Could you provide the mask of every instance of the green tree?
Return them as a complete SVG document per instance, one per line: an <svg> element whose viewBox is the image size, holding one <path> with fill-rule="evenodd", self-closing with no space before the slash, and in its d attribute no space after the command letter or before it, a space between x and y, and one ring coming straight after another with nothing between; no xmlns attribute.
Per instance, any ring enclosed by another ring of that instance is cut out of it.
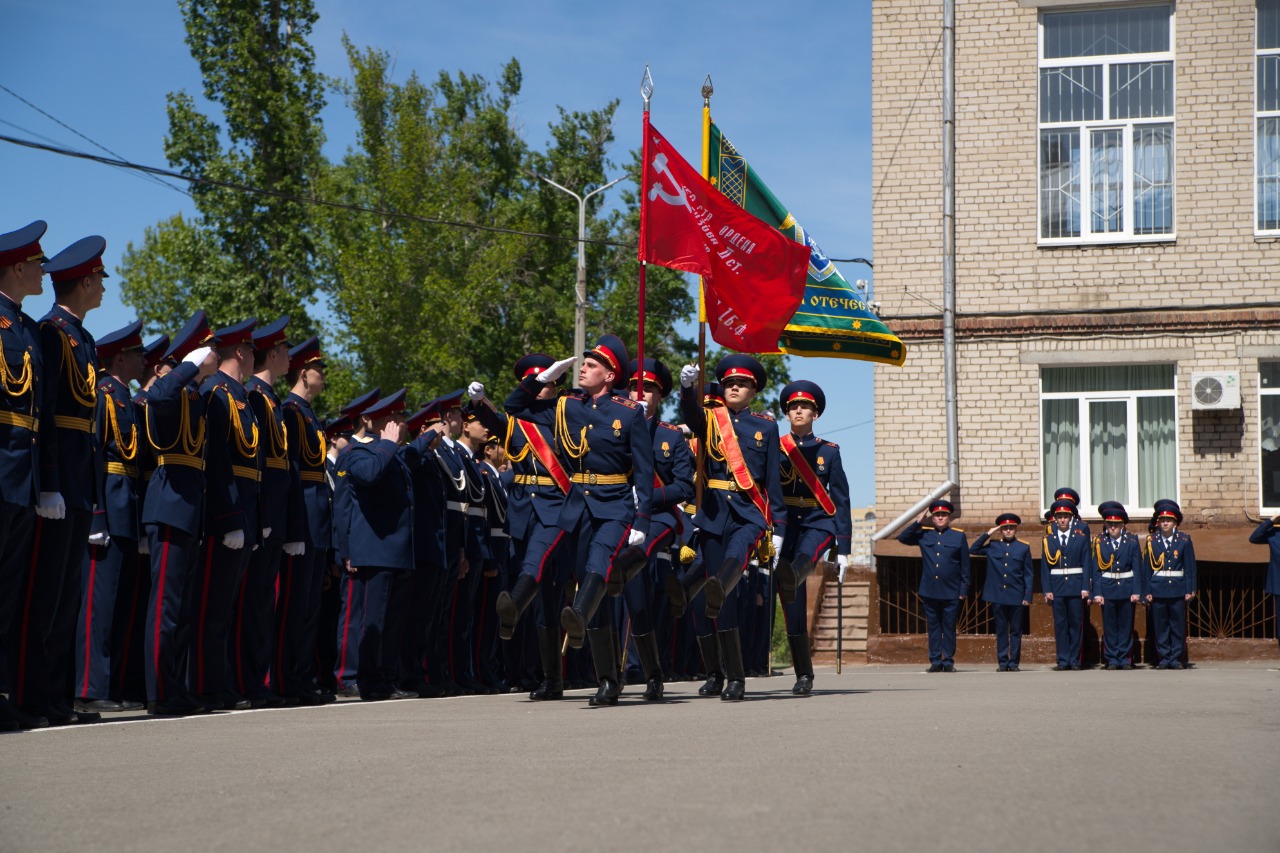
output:
<svg viewBox="0 0 1280 853"><path fill-rule="evenodd" d="M164 142L168 161L185 174L244 185L298 198L308 198L325 166L320 150L324 139L320 120L325 82L314 68L314 52L307 38L318 17L310 0L179 0L187 31L186 41L202 72L204 97L221 108L220 122L200 112L191 94L177 91L168 96L169 132ZM312 232L313 208L300 201L193 183L190 191L200 216L196 221L169 219L148 230L140 246L129 245L121 262L122 292L151 328L173 328L184 320L192 307L203 307L216 325L255 315L264 320L291 313L296 335L312 329L306 310L318 284Z"/></svg>

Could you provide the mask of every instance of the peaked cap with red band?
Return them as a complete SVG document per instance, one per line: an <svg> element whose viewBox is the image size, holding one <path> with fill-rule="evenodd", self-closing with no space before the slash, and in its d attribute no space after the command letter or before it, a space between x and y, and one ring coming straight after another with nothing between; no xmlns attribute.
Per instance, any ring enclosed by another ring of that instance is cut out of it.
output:
<svg viewBox="0 0 1280 853"><path fill-rule="evenodd" d="M1118 522L1124 524L1129 522L1129 517L1126 509L1119 501L1107 501L1099 505L1098 510L1099 514L1104 522Z"/></svg>
<svg viewBox="0 0 1280 853"><path fill-rule="evenodd" d="M614 387L625 387L628 379L627 368L629 361L626 348L620 338L611 334L606 334L601 337L595 347L583 353L584 357L589 357L599 362L615 373Z"/></svg>
<svg viewBox="0 0 1280 853"><path fill-rule="evenodd" d="M673 388L673 379L669 368L659 360L651 358L645 358L644 371L640 371L638 359L632 359L628 365L628 371L631 377L631 382L651 382L658 385L664 397L669 395Z"/></svg>
<svg viewBox="0 0 1280 853"><path fill-rule="evenodd" d="M373 389L353 400L339 410L340 414L348 417L354 420L375 402L379 398L381 393L380 386L375 386Z"/></svg>
<svg viewBox="0 0 1280 853"><path fill-rule="evenodd" d="M930 503L929 514L934 514L944 512L949 515L953 513L954 509L952 503L944 499L940 499Z"/></svg>
<svg viewBox="0 0 1280 853"><path fill-rule="evenodd" d="M716 366L715 372L717 380L723 385L729 378L740 377L745 377L752 380L758 390L764 387L767 381L766 373L762 364L752 356L741 353L734 353L721 359Z"/></svg>
<svg viewBox="0 0 1280 853"><path fill-rule="evenodd" d="M44 273L49 274L54 283L73 281L100 272L103 278L110 277L105 271L101 256L105 252L106 244L105 238L95 235L83 238L67 247L43 264Z"/></svg>
<svg viewBox="0 0 1280 853"><path fill-rule="evenodd" d="M255 350L265 351L281 344L288 344L286 336L286 330L290 320L289 315L285 315L270 324L256 328L253 332L252 339Z"/></svg>
<svg viewBox="0 0 1280 853"><path fill-rule="evenodd" d="M46 262L50 259L45 257L39 241L47 230L47 222L38 220L17 230L0 235L0 269L22 262Z"/></svg>
<svg viewBox="0 0 1280 853"><path fill-rule="evenodd" d="M821 415L825 409L825 395L821 388L814 382L806 380L797 380L790 383L783 388L780 397L784 412L792 401L808 401L814 404L817 414Z"/></svg>
<svg viewBox="0 0 1280 853"><path fill-rule="evenodd" d="M96 350L99 360L105 363L119 353L129 350L145 350L141 335L142 321L136 320L127 326L104 335L96 341Z"/></svg>
<svg viewBox="0 0 1280 853"><path fill-rule="evenodd" d="M319 337L314 335L291 349L289 353L289 372L296 372L311 367L323 369L325 365L320 348Z"/></svg>
<svg viewBox="0 0 1280 853"><path fill-rule="evenodd" d="M211 341L211 333L206 313L202 310L198 310L174 336L168 351L164 354L163 359L167 360L180 361L187 355L200 347L210 345Z"/></svg>
<svg viewBox="0 0 1280 853"><path fill-rule="evenodd" d="M530 375L536 375L551 366L556 361L551 356L541 353L530 353L517 360L513 367L515 379L519 381ZM563 381L563 377L557 380L557 384Z"/></svg>
<svg viewBox="0 0 1280 853"><path fill-rule="evenodd" d="M254 338L253 334L257 321L255 317L218 330L213 332L213 346L220 348L244 344L253 346Z"/></svg>

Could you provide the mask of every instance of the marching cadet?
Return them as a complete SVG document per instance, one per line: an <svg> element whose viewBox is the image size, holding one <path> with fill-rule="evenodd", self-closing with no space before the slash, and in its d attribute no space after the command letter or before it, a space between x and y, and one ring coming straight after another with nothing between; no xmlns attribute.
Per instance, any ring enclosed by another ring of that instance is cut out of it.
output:
<svg viewBox="0 0 1280 853"><path fill-rule="evenodd" d="M121 588L132 590L139 563L140 517L138 500L140 488L140 435L129 383L143 381L145 358L140 321L105 335L97 343L97 357L103 368L97 383L98 396L95 417L96 432L101 438L104 461L103 492L95 509L82 581L81 610L77 623L76 650L75 711L88 713L138 710L143 704L111 700L111 687L114 620L119 612L117 597Z"/></svg>
<svg viewBox="0 0 1280 853"><path fill-rule="evenodd" d="M997 671L1020 671L1023 608L1029 606L1033 591L1033 573L1030 547L1017 538L1017 529L1022 520L1014 513L1004 513L998 516L993 527L976 540L970 548L970 554L986 557L986 578L981 595L991 606L995 623L998 664ZM991 539L998 531L1000 539Z"/></svg>
<svg viewBox="0 0 1280 853"><path fill-rule="evenodd" d="M918 591L927 621L930 665L928 673L954 672L954 655L956 644L956 628L961 602L968 594L971 576L968 546L964 534L949 526L954 509L950 501L938 499L896 538L903 544L920 546L922 558L922 573ZM922 525L927 516L932 520L932 527Z"/></svg>
<svg viewBox="0 0 1280 853"><path fill-rule="evenodd" d="M1191 536L1177 529L1184 519L1179 505L1174 500L1164 499L1156 502L1154 521L1158 528L1147 538L1142 571L1144 592L1153 624L1159 661L1155 669L1183 669L1182 659L1186 651L1186 604L1195 596L1197 589L1196 561Z"/></svg>
<svg viewBox="0 0 1280 853"><path fill-rule="evenodd" d="M414 568L414 503L411 476L398 451L405 436L404 416L405 388L400 390L366 408L361 415L366 427L366 438L354 441L338 459L338 476L351 491L347 536L348 560L354 575L353 594L364 599L364 612L359 634L359 666L356 679L362 701L378 701L415 695L396 688L400 633L410 573Z"/></svg>
<svg viewBox="0 0 1280 853"><path fill-rule="evenodd" d="M329 568L329 553L332 536L331 488L326 470L328 448L324 429L311 406L325 387L325 366L317 336L313 336L288 351L287 381L291 389L280 408L291 477L289 508L280 569L280 585L274 620L275 644L271 681L277 695L309 705L329 700L332 695L317 690L316 656L312 654L318 632L322 580Z"/></svg>
<svg viewBox="0 0 1280 853"><path fill-rule="evenodd" d="M1140 542L1125 527L1129 520L1127 510L1117 501L1108 501L1099 505L1098 511L1102 518L1104 533L1093 538L1089 553L1090 583L1094 603L1102 606L1104 632L1103 655L1104 670L1133 669L1131 653L1135 604L1141 600Z"/></svg>
<svg viewBox="0 0 1280 853"><path fill-rule="evenodd" d="M361 414L380 399L381 393L380 386L350 402L340 410L340 416L350 419L352 428L345 445L338 450L338 455L333 461L334 488L332 510L333 526L333 545L340 570L339 578L341 601L340 617L337 626L334 680L338 695L351 697L359 695L356 681L359 662L359 639L363 621L363 598L353 592L354 576L348 561L349 556L347 538L351 496L345 479L337 476L337 462L348 449L366 439L366 426Z"/></svg>
<svg viewBox="0 0 1280 853"><path fill-rule="evenodd" d="M814 676L807 632L807 578L818 564L833 548L836 552L839 576L842 582L850 562L852 522L848 483L837 444L817 438L813 431L813 424L825 410L825 394L817 384L806 380L797 380L782 388L780 399L790 425L790 432L781 437L781 484L787 512L786 535L777 564L776 573L796 680L791 693L798 695L810 695Z"/></svg>
<svg viewBox="0 0 1280 853"><path fill-rule="evenodd" d="M188 662L189 689L211 710L248 708L248 701L235 690L229 644L235 595L245 575L253 549L262 543L259 507L261 433L243 383L251 374L254 353L252 338L256 320L252 318L213 332L212 341L219 359L219 370L202 384L201 393L205 397L207 434L205 458L206 501L205 506L205 539L196 582L197 590L191 613L196 620Z"/></svg>
<svg viewBox="0 0 1280 853"><path fill-rule="evenodd" d="M43 264L53 283L55 303L39 324L44 374L39 432L40 495L29 570L21 590L23 606L10 637L18 654L11 661L14 703L54 724L96 720L94 711L78 717L72 707L75 625L80 609L81 577L95 504L101 493L102 461L94 428L98 367L94 340L83 326L84 315L101 305L106 275L101 257L106 245L103 237L91 236L76 242Z"/></svg>
<svg viewBox="0 0 1280 853"><path fill-rule="evenodd" d="M211 337L205 311L198 311L177 334L163 359L182 362L148 386L143 429L156 467L146 484L142 520L149 543L151 576L145 635L146 680L150 714L181 715L204 713L210 710L187 691L185 674L192 627L186 615L194 598L194 586L203 524L205 497L204 462L206 434L205 402L199 391L199 383L216 372L219 356L207 344Z"/></svg>
<svg viewBox="0 0 1280 853"><path fill-rule="evenodd" d="M708 678L699 695L720 695L722 700L739 701L745 696L745 675L739 629L741 613L733 593L758 545L772 546L771 559L781 550L788 522L780 484L779 439L775 421L750 410L749 405L768 378L762 364L751 355L735 354L721 358L714 371L723 391L725 406L704 408L692 387L698 378L698 368L687 364L680 370L682 418L705 448L705 487L693 521L699 532L699 552L707 577L703 592L706 602L704 614L694 613L695 624Z"/></svg>
<svg viewBox="0 0 1280 853"><path fill-rule="evenodd" d="M555 449L554 427L508 416L492 407L480 382L472 382L467 392L480 418L492 434L504 437L504 450L512 468L512 485L508 493L508 526L514 549L510 559L518 573L509 589L499 593L496 604L499 637L509 641L515 636L521 615L533 603L533 618L537 635L542 681L529 695L531 701L563 699L563 674L559 627L553 620L563 596L562 585L565 579L565 550L556 548L565 534L558 521L572 482ZM533 352L518 359L512 368L517 382L541 374L556 362L551 356ZM546 401L557 399L563 379L559 377L539 386L537 400Z"/></svg>
<svg viewBox="0 0 1280 853"><path fill-rule="evenodd" d="M590 700L591 706L616 705L621 691L618 650L614 644L613 630L599 606L607 589L617 596L627 580L648 563L643 548L649 531L653 489L654 465L650 435L642 406L614 393L614 387L625 386L628 360L625 345L614 335L604 335L595 347L582 354L577 390L554 400L539 399L543 386L554 383L576 359L562 359L537 374L525 377L505 401L506 413L553 429L564 467L571 470L571 484L557 522L566 535L561 541L573 560L578 589L572 605L561 610L561 623L571 647L580 648L588 635L599 690Z"/></svg>
<svg viewBox="0 0 1280 853"><path fill-rule="evenodd" d="M1263 519L1259 525L1250 535L1249 542L1261 545L1268 545L1270 554L1264 591L1272 596L1276 614L1276 624L1280 626L1280 515L1270 519ZM1280 643L1280 632L1277 632L1277 639Z"/></svg>
<svg viewBox="0 0 1280 853"><path fill-rule="evenodd" d="M1089 558L1089 537L1076 523L1078 516L1075 503L1068 498L1054 500L1050 510L1054 522L1052 531L1046 534L1042 544L1041 583L1046 602L1052 603L1057 661L1054 671L1081 670L1083 626L1086 615L1086 603L1090 597L1089 576L1085 569Z"/></svg>
<svg viewBox="0 0 1280 853"><path fill-rule="evenodd" d="M283 547L297 550L298 542L286 539L294 476L290 463L281 404L273 385L288 372L290 345L286 338L288 314L265 326L255 328L252 334L253 374L244 381L245 394L259 428L259 452L258 525L262 532L261 542L249 555L248 565L236 594L231 655L237 692L248 700L251 707L275 707L282 704L281 697L269 691L266 683L275 654L276 626L276 589L287 591L279 576ZM321 699L309 689L285 695L286 700L318 704Z"/></svg>
<svg viewBox="0 0 1280 853"><path fill-rule="evenodd" d="M8 693L8 698L0 698L0 731L48 726L48 718L27 713L13 705L15 673L10 667L16 658L14 618L19 589L28 565L40 486L38 434L43 390L42 350L38 325L20 307L27 297L43 294L43 262L47 261L39 242L48 226L41 220L0 236L0 395L0 690Z"/></svg>
<svg viewBox="0 0 1280 853"><path fill-rule="evenodd" d="M624 589L625 602L631 623L631 631L646 686L643 699L654 702L662 698L664 689L657 634L655 630L658 613L654 592L659 588L658 567L660 555L667 554L667 572L671 571L669 552L675 542L681 523L680 505L693 498L693 458L679 428L660 419L664 401L673 389L672 375L668 367L658 359L646 358L642 369L637 359L632 359L629 365L631 393L643 403L650 432L654 462L654 478L650 530L644 546L648 564L646 569L627 583Z"/></svg>

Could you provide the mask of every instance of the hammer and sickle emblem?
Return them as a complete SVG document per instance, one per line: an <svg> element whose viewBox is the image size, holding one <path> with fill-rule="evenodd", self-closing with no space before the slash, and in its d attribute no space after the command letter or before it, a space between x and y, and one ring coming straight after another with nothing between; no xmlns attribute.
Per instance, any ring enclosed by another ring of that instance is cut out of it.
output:
<svg viewBox="0 0 1280 853"><path fill-rule="evenodd" d="M664 190L661 181L654 183L649 192L649 200L652 201L660 198L665 202L674 206L683 206L692 213L693 209L688 200L685 190L677 180L675 176L668 168L668 157L663 153L658 153L653 160L653 166L656 171L668 177L677 189L677 193L669 193Z"/></svg>

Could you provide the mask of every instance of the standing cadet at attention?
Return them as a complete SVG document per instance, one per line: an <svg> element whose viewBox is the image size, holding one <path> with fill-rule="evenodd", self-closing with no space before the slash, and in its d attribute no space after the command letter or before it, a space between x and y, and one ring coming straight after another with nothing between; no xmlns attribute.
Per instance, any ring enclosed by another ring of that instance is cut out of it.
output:
<svg viewBox="0 0 1280 853"><path fill-rule="evenodd" d="M1186 646L1186 621L1187 603L1196 596L1197 584L1196 560L1191 536L1177 529L1184 519L1180 507L1174 500L1162 499L1155 503L1155 521L1157 528L1147 539L1142 569L1143 588L1154 628L1158 656L1157 669L1182 669Z"/></svg>
<svg viewBox="0 0 1280 853"><path fill-rule="evenodd" d="M1103 661L1105 670L1132 669L1132 641L1135 604L1141 599L1143 576L1140 570L1140 542L1124 528L1129 519L1126 508L1117 501L1108 501L1099 505L1098 510L1103 519L1104 534L1093 538L1089 554L1090 584L1094 602L1102 607L1104 632Z"/></svg>
<svg viewBox="0 0 1280 853"><path fill-rule="evenodd" d="M997 517L995 526L981 536L970 548L970 555L984 556L987 562L986 577L981 597L991 605L995 623L998 665L997 671L1019 671L1022 634L1023 607L1029 606L1033 588L1033 573L1030 547L1016 538L1020 517L1013 513L1004 513ZM990 539L999 531L1000 539Z"/></svg>
<svg viewBox="0 0 1280 853"><path fill-rule="evenodd" d="M1052 504L1050 511L1054 524L1042 543L1041 583L1045 598L1052 605L1057 660L1054 671L1081 670L1083 627L1090 593L1089 576L1085 569L1089 556L1089 537L1076 523L1078 516L1075 503L1068 499L1058 499Z"/></svg>
<svg viewBox="0 0 1280 853"><path fill-rule="evenodd" d="M970 583L970 566L968 546L963 533L949 527L954 506L949 501L938 499L896 538L905 545L919 545L922 556L922 575L918 590L926 616L929 640L930 673L954 672L954 655L956 644L956 629L961 600L968 594ZM932 528L922 524L927 515L932 518Z"/></svg>
<svg viewBox="0 0 1280 853"><path fill-rule="evenodd" d="M781 437L781 482L787 513L786 536L777 565L778 590L783 603L787 634L796 680L792 690L795 695L811 694L814 675L807 632L807 578L832 549L836 551L839 577L842 582L850 562L852 521L848 482L837 444L817 438L812 425L825 411L825 394L818 384L799 379L783 388L779 398L790 424L790 432ZM765 610L772 616L772 601Z"/></svg>
<svg viewBox="0 0 1280 853"><path fill-rule="evenodd" d="M705 448L705 488L693 522L699 532L699 552L707 577L704 592L706 607L702 614L694 613L695 628L708 677L699 695L719 695L724 701L740 701L745 696L745 677L740 636L740 609L734 591L758 546L765 546L765 559L774 560L783 544L787 521L780 482L778 425L770 418L751 412L750 403L768 380L762 364L751 355L735 354L722 358L716 367L716 377L723 390L724 407L704 407L693 388L698 379L698 368L686 364L680 373L682 417Z"/></svg>
<svg viewBox="0 0 1280 853"><path fill-rule="evenodd" d="M1268 545L1270 554L1264 591L1272 596L1276 617L1276 624L1280 626L1280 515L1270 519L1264 519L1248 538L1251 543ZM1277 631L1277 639L1280 643L1280 631Z"/></svg>
<svg viewBox="0 0 1280 853"><path fill-rule="evenodd" d="M42 389L42 352L38 325L21 307L25 298L43 293L43 251L39 242L48 225L41 220L0 236L0 386L0 691L8 692L8 698L0 698L0 731L48 726L48 718L23 712L12 703L14 674L8 668L13 659L14 619L19 589L28 565L39 494L38 435Z"/></svg>

